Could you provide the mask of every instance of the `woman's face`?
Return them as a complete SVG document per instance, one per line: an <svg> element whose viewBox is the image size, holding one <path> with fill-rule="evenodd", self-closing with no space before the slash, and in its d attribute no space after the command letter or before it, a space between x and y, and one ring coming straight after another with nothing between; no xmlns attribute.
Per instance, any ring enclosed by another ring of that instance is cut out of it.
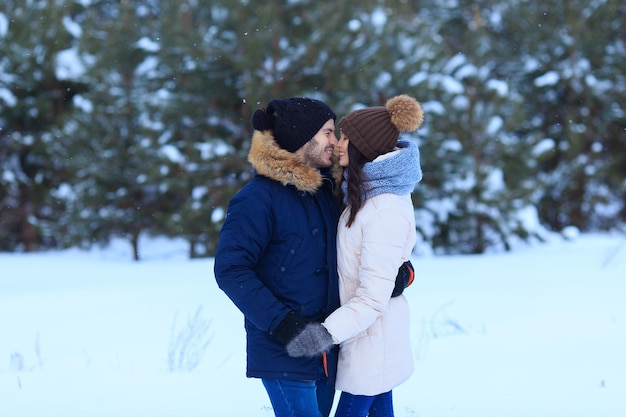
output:
<svg viewBox="0 0 626 417"><path fill-rule="evenodd" d="M349 163L348 149L349 141L348 137L341 131L341 136L338 142L338 146L339 164L342 167L347 167Z"/></svg>

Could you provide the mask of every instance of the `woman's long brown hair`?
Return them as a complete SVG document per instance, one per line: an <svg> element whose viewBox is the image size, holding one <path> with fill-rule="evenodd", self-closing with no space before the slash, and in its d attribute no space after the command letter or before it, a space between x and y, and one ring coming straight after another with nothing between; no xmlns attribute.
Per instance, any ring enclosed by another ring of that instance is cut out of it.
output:
<svg viewBox="0 0 626 417"><path fill-rule="evenodd" d="M350 208L350 214L347 223L347 227L350 227L353 223L358 212L361 208L364 202L362 196L364 196L366 192L364 181L363 167L368 161L359 150L350 143L348 145L348 151L349 163L346 169L348 173L347 184L347 204Z"/></svg>

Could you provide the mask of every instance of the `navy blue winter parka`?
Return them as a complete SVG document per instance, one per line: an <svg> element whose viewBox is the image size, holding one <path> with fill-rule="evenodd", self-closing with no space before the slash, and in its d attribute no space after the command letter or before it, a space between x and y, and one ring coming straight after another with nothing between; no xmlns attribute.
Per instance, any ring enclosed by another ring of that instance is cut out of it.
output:
<svg viewBox="0 0 626 417"><path fill-rule="evenodd" d="M301 380L318 380L328 378L329 383L334 383L337 349L329 352L324 370L322 357L306 358L292 358L271 333L290 310L312 321L322 321L339 306L338 279L336 264L336 231L339 213L335 195L335 182L340 174L339 169L319 171L302 163L296 155L279 147L269 131L255 131L248 159L255 170L254 177L231 200L217 247L214 270L218 285L244 314L247 339L247 377Z"/></svg>

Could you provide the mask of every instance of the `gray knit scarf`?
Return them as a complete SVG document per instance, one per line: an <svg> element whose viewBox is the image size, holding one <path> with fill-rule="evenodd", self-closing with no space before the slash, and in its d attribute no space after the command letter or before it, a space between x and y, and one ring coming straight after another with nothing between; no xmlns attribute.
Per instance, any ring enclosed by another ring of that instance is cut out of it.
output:
<svg viewBox="0 0 626 417"><path fill-rule="evenodd" d="M422 172L419 160L420 156L418 146L413 142L406 140L399 140L396 147L403 149L403 150L383 160L369 162L364 165L363 170L365 179L364 188L367 194L362 198L370 198L377 195L385 193L389 193L397 195L404 195L412 193L416 184L422 179ZM347 170L345 170L342 185L342 189L345 203L347 204Z"/></svg>

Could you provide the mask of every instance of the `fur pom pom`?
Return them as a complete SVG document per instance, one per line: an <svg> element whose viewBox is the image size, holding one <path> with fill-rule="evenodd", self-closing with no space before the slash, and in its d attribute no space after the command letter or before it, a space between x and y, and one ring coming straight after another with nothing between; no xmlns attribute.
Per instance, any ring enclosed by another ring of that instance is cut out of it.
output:
<svg viewBox="0 0 626 417"><path fill-rule="evenodd" d="M419 102L412 97L405 94L391 98L386 102L386 107L391 116L391 121L397 128L400 132L411 132L417 130L422 125L424 118L423 110Z"/></svg>

